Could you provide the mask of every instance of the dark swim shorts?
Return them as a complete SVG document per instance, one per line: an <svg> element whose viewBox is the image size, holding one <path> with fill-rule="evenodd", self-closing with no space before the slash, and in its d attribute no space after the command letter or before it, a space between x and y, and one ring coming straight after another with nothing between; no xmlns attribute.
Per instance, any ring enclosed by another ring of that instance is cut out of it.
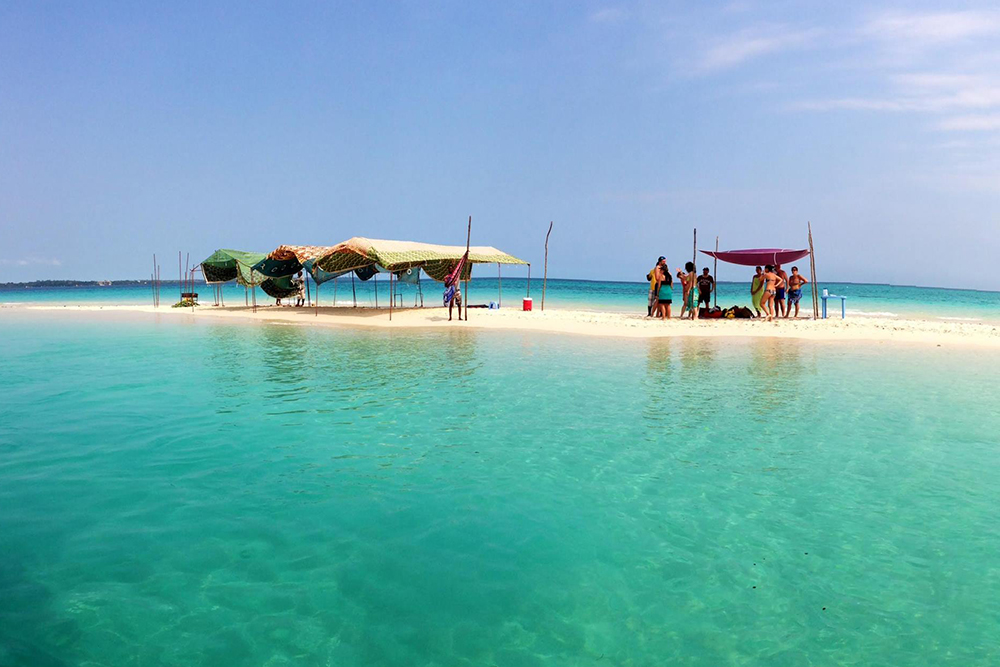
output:
<svg viewBox="0 0 1000 667"><path fill-rule="evenodd" d="M778 288L776 294L776 300L784 300L785 298L785 288Z"/></svg>
<svg viewBox="0 0 1000 667"><path fill-rule="evenodd" d="M802 289L793 289L788 291L788 301L789 305L794 305L800 302L802 295Z"/></svg>

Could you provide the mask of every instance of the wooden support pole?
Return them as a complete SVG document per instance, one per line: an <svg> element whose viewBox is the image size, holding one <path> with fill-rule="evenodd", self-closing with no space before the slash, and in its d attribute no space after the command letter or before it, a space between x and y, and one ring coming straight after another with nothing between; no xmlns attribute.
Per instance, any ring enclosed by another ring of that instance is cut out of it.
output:
<svg viewBox="0 0 1000 667"><path fill-rule="evenodd" d="M389 293L390 297L389 316L389 320L392 321L392 314L394 303L394 294L393 290L394 280L394 274L390 269L390 278Z"/></svg>
<svg viewBox="0 0 1000 667"><path fill-rule="evenodd" d="M307 295L307 301L310 306L312 302L311 291L309 285L309 275L308 271L304 272L303 281L304 279Z"/></svg>
<svg viewBox="0 0 1000 667"><path fill-rule="evenodd" d="M551 221L546 235L545 242L543 273L543 287L541 303L541 310L544 311L547 282L547 267L548 247L549 239L553 226L553 222Z"/></svg>
<svg viewBox="0 0 1000 667"><path fill-rule="evenodd" d="M714 299L713 305L717 307L717 300L718 288L719 282L717 272L718 261L717 256L719 248L719 238L717 235L715 246L716 257L714 259L713 277L714 281L713 297Z"/></svg>
<svg viewBox="0 0 1000 667"><path fill-rule="evenodd" d="M526 266L528 266L527 271L527 279L526 298L530 298L530 279L531 265L530 263Z"/></svg>
<svg viewBox="0 0 1000 667"><path fill-rule="evenodd" d="M356 292L355 283L355 275L353 271L351 275L352 285L353 307L357 308Z"/></svg>
<svg viewBox="0 0 1000 667"><path fill-rule="evenodd" d="M378 298L377 277L378 273L375 273L373 277L374 284L375 300L375 309L378 309Z"/></svg>
<svg viewBox="0 0 1000 667"><path fill-rule="evenodd" d="M694 266L694 270L697 275L697 229L694 227L693 234L694 243L693 248L693 257L692 262Z"/></svg>
<svg viewBox="0 0 1000 667"><path fill-rule="evenodd" d="M320 294L320 283L316 281L315 315L318 318L318 313Z"/></svg>
<svg viewBox="0 0 1000 667"><path fill-rule="evenodd" d="M810 255L810 277L813 306L813 319L819 319L819 294L816 279L815 257L813 239L811 229L811 222L807 222L808 234L808 239Z"/></svg>
<svg viewBox="0 0 1000 667"><path fill-rule="evenodd" d="M497 265L498 267L498 309L502 304L502 284L501 265L498 261Z"/></svg>
<svg viewBox="0 0 1000 667"><path fill-rule="evenodd" d="M471 278L471 263L468 257L471 241L471 224L472 216L470 215L468 220L467 237L466 263L470 278ZM463 295L463 299L465 311L465 320L468 321L468 309L470 297L469 290L469 282L468 278L465 282L465 294ZM456 282L461 280L461 272L456 278ZM460 310L459 315L461 320L461 312ZM463 304L459 304L461 309ZM463 266L463 271L466 269Z"/></svg>

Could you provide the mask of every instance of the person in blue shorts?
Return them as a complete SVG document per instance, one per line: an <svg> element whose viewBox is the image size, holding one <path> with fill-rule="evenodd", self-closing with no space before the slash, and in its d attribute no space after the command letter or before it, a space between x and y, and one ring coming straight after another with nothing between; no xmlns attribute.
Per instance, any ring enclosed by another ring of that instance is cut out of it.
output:
<svg viewBox="0 0 1000 667"><path fill-rule="evenodd" d="M795 308L795 313L794 317L799 318L799 305L802 295L802 287L810 282L799 273L798 267L793 266L791 275L788 279L787 305L785 313L786 319L789 315L793 304Z"/></svg>
<svg viewBox="0 0 1000 667"><path fill-rule="evenodd" d="M776 288L776 292L774 302L776 309L775 316L782 317L787 317L788 313L786 303L786 290L788 283L788 275L782 268L781 264L775 264L773 271L781 280L778 284L780 286Z"/></svg>

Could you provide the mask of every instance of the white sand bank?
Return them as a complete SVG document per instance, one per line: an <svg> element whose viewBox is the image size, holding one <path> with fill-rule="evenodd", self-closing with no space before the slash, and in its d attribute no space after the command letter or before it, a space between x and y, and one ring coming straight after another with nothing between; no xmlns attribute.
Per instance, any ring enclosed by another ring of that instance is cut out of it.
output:
<svg viewBox="0 0 1000 667"><path fill-rule="evenodd" d="M387 309L353 308L344 307L315 309L268 306L258 307L256 314L250 308L201 306L193 310L139 305L19 305L7 304L0 311L55 311L68 314L132 313L203 321L215 318L222 320L252 322L280 322L311 326L365 327L391 329L467 328L497 330L518 330L583 335L640 338L673 337L681 336L790 338L833 341L870 341L956 345L1000 348L1000 329L997 325L972 322L913 320L868 317L843 320L833 319L816 321L804 319L769 322L757 320L702 320L695 322L674 319L669 321L651 320L639 314L550 309L545 312L524 312L512 309L494 310L470 309L468 322L448 321L446 308L435 308L394 310L391 322Z"/></svg>

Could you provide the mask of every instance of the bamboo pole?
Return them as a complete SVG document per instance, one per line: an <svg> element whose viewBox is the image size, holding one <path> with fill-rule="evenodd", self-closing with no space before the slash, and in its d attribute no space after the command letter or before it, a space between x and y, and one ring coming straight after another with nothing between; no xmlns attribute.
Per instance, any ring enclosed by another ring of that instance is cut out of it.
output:
<svg viewBox="0 0 1000 667"><path fill-rule="evenodd" d="M717 256L714 259L714 266L713 270L714 288L713 293L714 303L713 305L717 307L717 302L718 286L719 282L718 280L717 269L718 261ZM718 254L719 244L719 238L717 235L716 239L715 248L716 255Z"/></svg>
<svg viewBox="0 0 1000 667"><path fill-rule="evenodd" d="M527 279L526 298L530 298L530 277L531 265L532 264L528 263L527 274Z"/></svg>
<svg viewBox="0 0 1000 667"><path fill-rule="evenodd" d="M351 274L352 285L353 307L357 308L356 292L355 283L355 275L353 271Z"/></svg>
<svg viewBox="0 0 1000 667"><path fill-rule="evenodd" d="M808 237L810 256L810 277L813 306L813 320L819 319L819 297L816 279L815 258L813 240L811 229L811 222L807 222L808 232Z"/></svg>
<svg viewBox="0 0 1000 667"><path fill-rule="evenodd" d="M498 261L497 265L498 269L498 308L500 308L502 304L502 284L501 265Z"/></svg>
<svg viewBox="0 0 1000 667"><path fill-rule="evenodd" d="M390 269L390 280L389 293L390 297L389 316L389 320L392 321L392 314L394 303L394 294L393 290L394 280L394 274Z"/></svg>
<svg viewBox="0 0 1000 667"><path fill-rule="evenodd" d="M553 226L553 222L551 221L547 232L545 240L544 265L543 268L543 287L541 303L541 310L544 311L545 300L547 281L547 268L548 246L549 239Z"/></svg>
<svg viewBox="0 0 1000 667"><path fill-rule="evenodd" d="M320 293L320 283L316 281L316 287L315 312L315 316L318 317L318 313Z"/></svg>
<svg viewBox="0 0 1000 667"><path fill-rule="evenodd" d="M693 247L693 258L692 262L694 266L695 273L697 273L697 230L698 229L694 228L693 233L694 242Z"/></svg>
<svg viewBox="0 0 1000 667"><path fill-rule="evenodd" d="M305 283L307 294L307 299L310 306L312 301L311 294L309 283L309 275L308 271L306 271L303 278Z"/></svg>
<svg viewBox="0 0 1000 667"><path fill-rule="evenodd" d="M468 255L470 250L471 238L471 223L472 217L470 214L468 221L466 259L466 264L468 268L470 279L471 277L471 263L469 262ZM469 282L468 278L465 282L465 294L463 295L463 299L465 311L465 320L468 321L469 289ZM461 272L456 278L456 282L461 280ZM459 314L461 320L461 311Z"/></svg>

